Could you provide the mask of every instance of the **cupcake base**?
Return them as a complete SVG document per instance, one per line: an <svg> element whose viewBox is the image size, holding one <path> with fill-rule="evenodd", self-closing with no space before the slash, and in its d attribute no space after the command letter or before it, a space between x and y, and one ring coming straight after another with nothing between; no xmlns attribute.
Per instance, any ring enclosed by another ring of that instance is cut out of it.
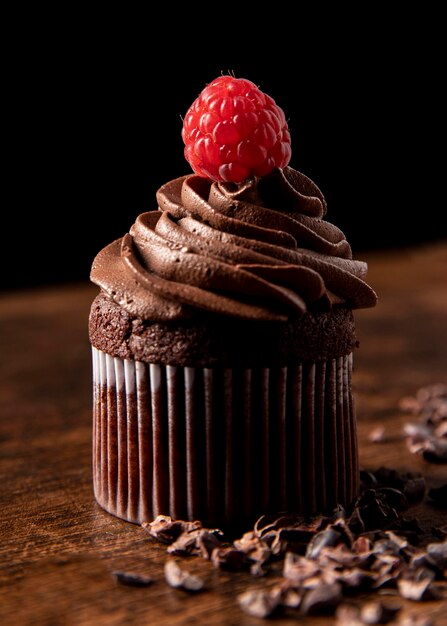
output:
<svg viewBox="0 0 447 626"><path fill-rule="evenodd" d="M358 493L359 477L356 426L351 386L352 354L322 362L304 363L291 367L235 369L157 365L113 357L93 347L93 369L94 391L93 462L94 491L97 502L111 514L135 523L154 519L158 514L169 515L177 519L201 520L204 525L223 528L253 523L261 514L287 511L309 515L330 510L338 504L348 505Z"/></svg>

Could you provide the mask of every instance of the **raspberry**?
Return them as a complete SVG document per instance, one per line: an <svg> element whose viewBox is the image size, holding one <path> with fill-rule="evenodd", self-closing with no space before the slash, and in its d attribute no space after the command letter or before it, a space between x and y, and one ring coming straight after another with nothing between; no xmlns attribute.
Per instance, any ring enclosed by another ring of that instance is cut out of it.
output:
<svg viewBox="0 0 447 626"><path fill-rule="evenodd" d="M283 168L289 163L291 155L290 135L284 113L271 97L263 93L255 84L248 80L225 75L217 78L207 85L188 110L184 119L182 134L185 157L196 174L213 180L239 183L252 176L263 177L275 168Z"/></svg>

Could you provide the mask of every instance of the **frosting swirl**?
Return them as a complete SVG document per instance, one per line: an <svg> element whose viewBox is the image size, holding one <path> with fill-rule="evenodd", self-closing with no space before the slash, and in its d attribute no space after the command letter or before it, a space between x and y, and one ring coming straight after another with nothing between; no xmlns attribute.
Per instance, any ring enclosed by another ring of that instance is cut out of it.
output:
<svg viewBox="0 0 447 626"><path fill-rule="evenodd" d="M326 212L326 203L320 190L308 177L289 167L278 169L261 179L250 179L243 184L217 183L193 174L181 177L162 186L157 193L158 209L139 215L128 234L110 244L97 255L91 268L91 279L131 315L148 320L164 320L190 317L200 311L246 319L271 320L286 320L310 310L327 310L333 305L342 304L351 308L370 307L376 305L377 295L364 280L367 270L366 262L353 260L350 246L342 232L323 218Z"/></svg>

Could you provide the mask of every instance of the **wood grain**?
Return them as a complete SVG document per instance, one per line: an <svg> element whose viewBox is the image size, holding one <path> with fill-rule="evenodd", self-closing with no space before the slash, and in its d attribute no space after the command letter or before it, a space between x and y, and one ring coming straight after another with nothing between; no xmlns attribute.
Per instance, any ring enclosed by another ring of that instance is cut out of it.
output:
<svg viewBox="0 0 447 626"><path fill-rule="evenodd" d="M248 573L227 573L216 569L207 561L193 557L181 560L182 565L205 578L207 590L195 595L168 587L162 570L167 558L166 547L151 540L141 527L115 519L100 509L93 499L91 465L91 366L87 327L88 310L97 288L86 284L2 294L0 302L0 625L117 625L126 624L254 626L265 622L242 613L235 596L248 588L272 584L272 578L253 579ZM401 397L414 394L419 387L447 380L447 241L419 248L365 255L369 265L368 279L380 295L377 308L356 312L359 347L354 359L354 389L356 397L361 465L371 469L383 466L423 473L429 487L447 483L447 466L428 463L408 451L402 436L404 423L410 418L398 408ZM446 602L413 603L400 601L404 613L430 616L436 625L446 624ZM150 575L155 581L147 588L133 588L117 584L111 574L115 570L129 570ZM426 529L446 521L446 514L424 502L412 511ZM385 427L385 441L370 443L368 435L378 423ZM333 624L333 618L299 618L300 624ZM292 613L272 620L277 625L290 626L298 621Z"/></svg>

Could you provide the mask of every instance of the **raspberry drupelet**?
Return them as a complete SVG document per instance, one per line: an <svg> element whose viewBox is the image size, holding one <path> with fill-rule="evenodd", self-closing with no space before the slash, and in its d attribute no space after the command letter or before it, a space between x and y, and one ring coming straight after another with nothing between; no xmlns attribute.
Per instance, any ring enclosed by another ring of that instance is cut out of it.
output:
<svg viewBox="0 0 447 626"><path fill-rule="evenodd" d="M276 168L283 168L289 163L291 155L291 139L284 112L269 95L265 94L252 82L246 79L225 75L217 78L207 85L188 110L184 119L182 135L185 146L185 157L196 174L217 181L240 183L252 176L261 177L266 175Z"/></svg>

